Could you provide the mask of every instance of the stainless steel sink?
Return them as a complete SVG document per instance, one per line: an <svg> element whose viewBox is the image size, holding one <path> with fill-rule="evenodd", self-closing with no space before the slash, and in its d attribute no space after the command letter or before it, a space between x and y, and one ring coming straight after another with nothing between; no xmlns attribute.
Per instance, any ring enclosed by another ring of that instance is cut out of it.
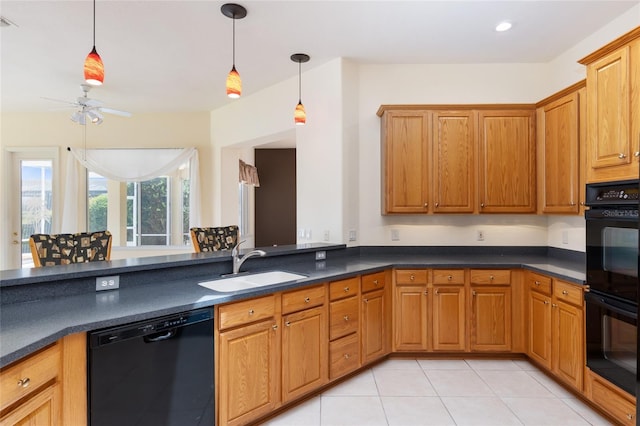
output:
<svg viewBox="0 0 640 426"><path fill-rule="evenodd" d="M198 283L199 285L215 291L225 293L253 289L271 285L294 281L308 277L307 276L299 274L276 270L267 272L244 275L240 275L203 282Z"/></svg>

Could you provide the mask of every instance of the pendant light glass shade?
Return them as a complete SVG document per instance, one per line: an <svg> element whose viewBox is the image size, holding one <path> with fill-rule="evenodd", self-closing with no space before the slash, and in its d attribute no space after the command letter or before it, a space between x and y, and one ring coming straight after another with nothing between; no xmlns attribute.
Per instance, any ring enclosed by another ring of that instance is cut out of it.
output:
<svg viewBox="0 0 640 426"><path fill-rule="evenodd" d="M306 122L306 112L303 104L302 104L300 100L296 107L294 113L294 120L296 125L304 125Z"/></svg>
<svg viewBox="0 0 640 426"><path fill-rule="evenodd" d="M242 83L241 78L234 65L227 76L226 85L226 93L229 98L238 98L241 96L242 88Z"/></svg>
<svg viewBox="0 0 640 426"><path fill-rule="evenodd" d="M306 112L304 106L301 101L301 63L305 63L310 60L310 56L306 54L302 53L292 54L290 58L293 61L298 63L299 67L299 101L295 108L294 113L294 121L296 125L306 125Z"/></svg>
<svg viewBox="0 0 640 426"><path fill-rule="evenodd" d="M104 66L102 61L94 46L92 50L88 55L85 60L84 65L84 76L85 80L88 84L95 85L102 85L104 80Z"/></svg>
<svg viewBox="0 0 640 426"><path fill-rule="evenodd" d="M95 30L96 4L95 0L93 2L93 47L91 51L87 56L84 63L84 76L85 80L88 84L97 86L103 84L104 78L104 66L101 58L97 52L95 45Z"/></svg>
<svg viewBox="0 0 640 426"><path fill-rule="evenodd" d="M235 20L244 18L247 14L246 9L241 5L230 3L222 5L221 10L222 14L232 19L233 20L232 47L232 68L227 77L226 82L226 92L228 97L235 99L240 97L242 92L242 82L239 74L235 66Z"/></svg>

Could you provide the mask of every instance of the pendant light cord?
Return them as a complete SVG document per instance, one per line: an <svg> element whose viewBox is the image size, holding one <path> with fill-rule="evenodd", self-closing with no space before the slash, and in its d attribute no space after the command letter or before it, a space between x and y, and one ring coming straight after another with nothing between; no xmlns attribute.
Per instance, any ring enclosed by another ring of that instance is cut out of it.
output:
<svg viewBox="0 0 640 426"><path fill-rule="evenodd" d="M96 0L93 0L93 46L95 49L95 40L96 14Z"/></svg>
<svg viewBox="0 0 640 426"><path fill-rule="evenodd" d="M301 103L301 61L298 61L299 65L299 103Z"/></svg>
<svg viewBox="0 0 640 426"><path fill-rule="evenodd" d="M232 34L233 34L232 39L232 63L233 63L232 67L235 68L235 20L236 22L235 13L232 20L233 20L232 29L233 27Z"/></svg>

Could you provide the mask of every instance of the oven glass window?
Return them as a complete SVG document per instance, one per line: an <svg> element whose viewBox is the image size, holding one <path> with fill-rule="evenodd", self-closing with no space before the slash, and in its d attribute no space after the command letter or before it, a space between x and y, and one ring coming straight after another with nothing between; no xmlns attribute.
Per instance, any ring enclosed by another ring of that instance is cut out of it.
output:
<svg viewBox="0 0 640 426"><path fill-rule="evenodd" d="M627 276L638 277L638 229L634 228L604 227L602 237L603 270Z"/></svg>
<svg viewBox="0 0 640 426"><path fill-rule="evenodd" d="M603 353L605 358L627 371L632 372L635 376L637 369L636 363L637 355L637 331L636 326L620 320L612 316L606 315L602 316L603 324Z"/></svg>

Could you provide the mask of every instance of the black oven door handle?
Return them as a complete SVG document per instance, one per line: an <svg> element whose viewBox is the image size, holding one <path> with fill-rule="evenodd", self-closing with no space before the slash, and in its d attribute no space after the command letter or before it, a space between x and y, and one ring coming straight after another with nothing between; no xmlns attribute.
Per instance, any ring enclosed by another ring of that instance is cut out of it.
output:
<svg viewBox="0 0 640 426"><path fill-rule="evenodd" d="M594 292L585 293L585 299L587 302L591 302L624 316L632 318L637 320L637 308L634 310L632 307L628 308L624 306L619 302L610 298L597 294L592 293Z"/></svg>

